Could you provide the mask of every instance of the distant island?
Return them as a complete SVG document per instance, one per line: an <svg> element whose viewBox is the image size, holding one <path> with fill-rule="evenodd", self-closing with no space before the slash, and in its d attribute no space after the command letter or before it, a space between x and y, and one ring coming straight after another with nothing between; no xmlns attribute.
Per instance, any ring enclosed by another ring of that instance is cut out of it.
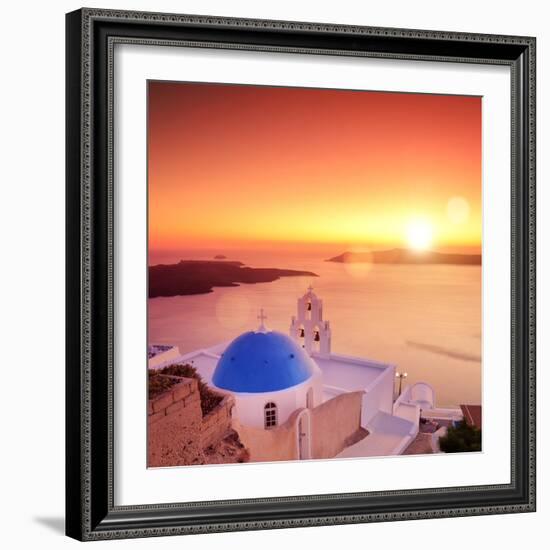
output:
<svg viewBox="0 0 550 550"><path fill-rule="evenodd" d="M178 263L167 265L162 264L149 267L149 298L200 294L212 292L213 287L234 287L240 284L247 284L267 282L273 282L281 277L300 276L318 277L314 272L285 269L269 268L254 268L245 266L241 261L224 261L182 260Z"/></svg>
<svg viewBox="0 0 550 550"><path fill-rule="evenodd" d="M395 248L395 249L367 252L347 252L326 260L326 261L342 263L368 263L391 264L436 264L459 265L481 265L481 254L467 254L445 253L436 252L432 251L418 252L407 249Z"/></svg>
<svg viewBox="0 0 550 550"><path fill-rule="evenodd" d="M224 255L222 254L218 254L214 256L214 259L219 260L224 260L228 258Z"/></svg>

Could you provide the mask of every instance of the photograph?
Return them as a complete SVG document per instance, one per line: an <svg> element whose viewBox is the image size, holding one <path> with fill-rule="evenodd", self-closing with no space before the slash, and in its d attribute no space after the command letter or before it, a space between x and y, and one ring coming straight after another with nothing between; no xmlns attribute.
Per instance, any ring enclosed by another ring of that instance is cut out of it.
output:
<svg viewBox="0 0 550 550"><path fill-rule="evenodd" d="M251 463L308 460L334 460L423 455L482 452L482 387L482 96L388 91L147 80L147 262L147 350L142 351L145 365L134 365L147 379L147 468Z"/></svg>

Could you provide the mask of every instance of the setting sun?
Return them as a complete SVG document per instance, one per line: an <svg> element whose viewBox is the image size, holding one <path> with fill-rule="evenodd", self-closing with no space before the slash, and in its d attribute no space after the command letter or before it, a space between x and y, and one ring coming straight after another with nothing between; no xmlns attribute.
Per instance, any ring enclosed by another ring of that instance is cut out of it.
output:
<svg viewBox="0 0 550 550"><path fill-rule="evenodd" d="M311 245L332 245L335 253L347 246L366 245L377 248L405 247L416 250L437 247L479 247L481 240L481 101L479 97L232 85L162 82L149 82L149 247L157 253L185 249L231 248L262 248L294 246L309 250Z"/></svg>
<svg viewBox="0 0 550 550"><path fill-rule="evenodd" d="M433 226L428 220L413 220L406 226L406 240L409 248L418 251L424 251L430 248L433 241L433 232L434 234Z"/></svg>

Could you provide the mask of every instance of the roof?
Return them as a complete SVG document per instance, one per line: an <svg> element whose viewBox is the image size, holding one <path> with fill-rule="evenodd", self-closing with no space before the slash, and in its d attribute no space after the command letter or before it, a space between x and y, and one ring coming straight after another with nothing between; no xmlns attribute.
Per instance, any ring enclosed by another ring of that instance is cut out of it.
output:
<svg viewBox="0 0 550 550"><path fill-rule="evenodd" d="M330 357L324 357L314 354L314 358L323 375L323 385L342 389L346 391L352 391L365 390L382 377L390 365L364 359L331 353Z"/></svg>
<svg viewBox="0 0 550 550"><path fill-rule="evenodd" d="M464 416L466 423L477 428L481 429L482 421L482 409L480 405L475 405L461 404L460 407Z"/></svg>
<svg viewBox="0 0 550 550"><path fill-rule="evenodd" d="M178 358L180 354L178 346L166 345L152 345L148 347L148 368L153 369L161 368L169 364L173 363L174 360Z"/></svg>
<svg viewBox="0 0 550 550"><path fill-rule="evenodd" d="M316 364L309 356L291 337L276 331L262 331L256 332L250 331L241 335L231 342L222 355L218 363L211 381L219 388L235 392L250 393L263 393L283 390L303 383L319 370Z"/></svg>

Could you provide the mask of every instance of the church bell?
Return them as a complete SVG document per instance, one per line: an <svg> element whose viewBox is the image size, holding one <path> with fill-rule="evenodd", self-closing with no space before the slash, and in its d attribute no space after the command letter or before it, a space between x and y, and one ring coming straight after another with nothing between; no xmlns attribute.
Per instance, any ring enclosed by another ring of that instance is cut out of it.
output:
<svg viewBox="0 0 550 550"><path fill-rule="evenodd" d="M321 341L320 340L320 336L319 331L315 331L314 341L317 342Z"/></svg>

